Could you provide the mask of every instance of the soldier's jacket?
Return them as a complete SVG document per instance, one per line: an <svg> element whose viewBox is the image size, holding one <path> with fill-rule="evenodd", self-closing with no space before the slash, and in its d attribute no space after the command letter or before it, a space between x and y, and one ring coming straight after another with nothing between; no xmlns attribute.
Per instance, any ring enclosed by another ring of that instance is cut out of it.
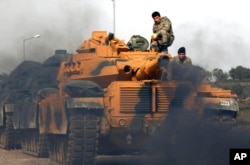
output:
<svg viewBox="0 0 250 165"><path fill-rule="evenodd" d="M177 56L173 57L171 61L168 66L167 77L168 80L178 80L182 79L182 80L190 78L190 76L192 72L192 62L190 58L186 56L185 60L181 62L179 58L177 54Z"/></svg>
<svg viewBox="0 0 250 165"><path fill-rule="evenodd" d="M168 42L169 46L171 45L174 39L173 29L172 28L172 24L170 20L170 19L165 16L161 17L160 23L156 24L157 23L154 23L153 28L153 33L156 33L160 38L161 40L162 38L164 44L164 42Z"/></svg>
<svg viewBox="0 0 250 165"><path fill-rule="evenodd" d="M175 62L182 64L192 64L192 62L190 58L186 56L185 55L185 59L182 61L181 62L178 56L174 56L176 57L173 57L172 61Z"/></svg>

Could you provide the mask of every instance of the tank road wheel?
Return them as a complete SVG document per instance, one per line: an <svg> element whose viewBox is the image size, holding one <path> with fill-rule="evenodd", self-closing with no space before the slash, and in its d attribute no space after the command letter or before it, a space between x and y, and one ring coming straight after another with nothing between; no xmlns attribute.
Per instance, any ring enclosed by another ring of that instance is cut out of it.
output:
<svg viewBox="0 0 250 165"><path fill-rule="evenodd" d="M5 126L0 129L0 142L1 148L8 149L6 150L10 149L14 149L14 131L13 122L13 118L12 114L8 113L7 115L6 113L5 120Z"/></svg>
<svg viewBox="0 0 250 165"><path fill-rule="evenodd" d="M47 158L48 156L48 142L47 135L45 134L39 134L39 130L37 129L33 129L31 130L27 130L23 131L23 135L22 136L23 138L21 143L22 147L22 151L25 153L41 158Z"/></svg>
<svg viewBox="0 0 250 165"><path fill-rule="evenodd" d="M92 115L76 115L71 110L70 115L70 122L69 131L70 129L67 156L67 164L74 165L82 165L80 164L89 165L94 165L95 163L95 159L97 151L99 132L100 127L99 125L100 121L100 117Z"/></svg>

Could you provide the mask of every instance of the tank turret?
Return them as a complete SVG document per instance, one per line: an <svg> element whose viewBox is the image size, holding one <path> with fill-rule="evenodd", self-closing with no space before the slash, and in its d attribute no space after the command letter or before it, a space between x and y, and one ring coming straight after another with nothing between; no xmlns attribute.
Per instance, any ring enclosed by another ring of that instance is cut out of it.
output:
<svg viewBox="0 0 250 165"><path fill-rule="evenodd" d="M160 79L161 67L166 67L172 55L168 54L162 55L156 52L136 50L133 49L133 51L126 45L124 41L114 37L112 33L108 34L104 32L97 31L92 33L92 37L81 44L77 50L78 54L72 56L70 61L61 63L60 70L58 76L58 81L64 83L71 80L77 80L82 79L92 81L96 83L102 87L106 87L112 82L118 80L131 80L136 81L148 79Z"/></svg>

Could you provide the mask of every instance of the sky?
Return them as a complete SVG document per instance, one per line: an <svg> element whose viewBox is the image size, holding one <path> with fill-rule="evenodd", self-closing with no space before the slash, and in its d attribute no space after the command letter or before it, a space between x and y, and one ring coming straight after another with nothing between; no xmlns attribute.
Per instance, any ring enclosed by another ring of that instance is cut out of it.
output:
<svg viewBox="0 0 250 165"><path fill-rule="evenodd" d="M24 60L24 47L25 49L25 59L41 62L53 55L56 49L65 49L70 53L76 53L76 49L83 41L91 36L91 32L97 30L104 30L108 32L114 32L116 37L127 42L132 35L141 35L149 40L152 33L153 20L151 16L153 11L159 11L162 16L167 16L171 20L175 37L175 41L169 49L169 53L175 56L179 47L186 47L187 56L191 58L194 65L198 65L210 71L216 68L219 68L226 72L240 65L248 68L250 60L250 23L246 17L250 15L249 4L250 0L153 0L84 0L51 0L47 1L41 0L0 0L0 7L1 13L0 17L1 23L0 29L1 33L0 56L1 56L0 65L0 73L9 73ZM24 40L40 33L41 38L36 38L24 41Z"/></svg>

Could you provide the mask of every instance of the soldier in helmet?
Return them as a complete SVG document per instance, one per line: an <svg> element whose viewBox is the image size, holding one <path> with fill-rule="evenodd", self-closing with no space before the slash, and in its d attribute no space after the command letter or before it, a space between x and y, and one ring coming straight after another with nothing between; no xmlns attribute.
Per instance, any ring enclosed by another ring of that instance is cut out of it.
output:
<svg viewBox="0 0 250 165"><path fill-rule="evenodd" d="M178 50L178 55L172 58L174 59L172 61L182 64L191 64L192 65L191 57L190 59L187 55L186 57L186 51L185 47L180 47Z"/></svg>
<svg viewBox="0 0 250 165"><path fill-rule="evenodd" d="M168 47L172 45L173 42L175 37L174 36L172 28L172 24L170 20L170 19L165 16L161 16L159 12L157 11L156 11L152 13L152 17L154 21L153 30L153 34L151 37L151 49L153 49L158 52L168 52Z"/></svg>

